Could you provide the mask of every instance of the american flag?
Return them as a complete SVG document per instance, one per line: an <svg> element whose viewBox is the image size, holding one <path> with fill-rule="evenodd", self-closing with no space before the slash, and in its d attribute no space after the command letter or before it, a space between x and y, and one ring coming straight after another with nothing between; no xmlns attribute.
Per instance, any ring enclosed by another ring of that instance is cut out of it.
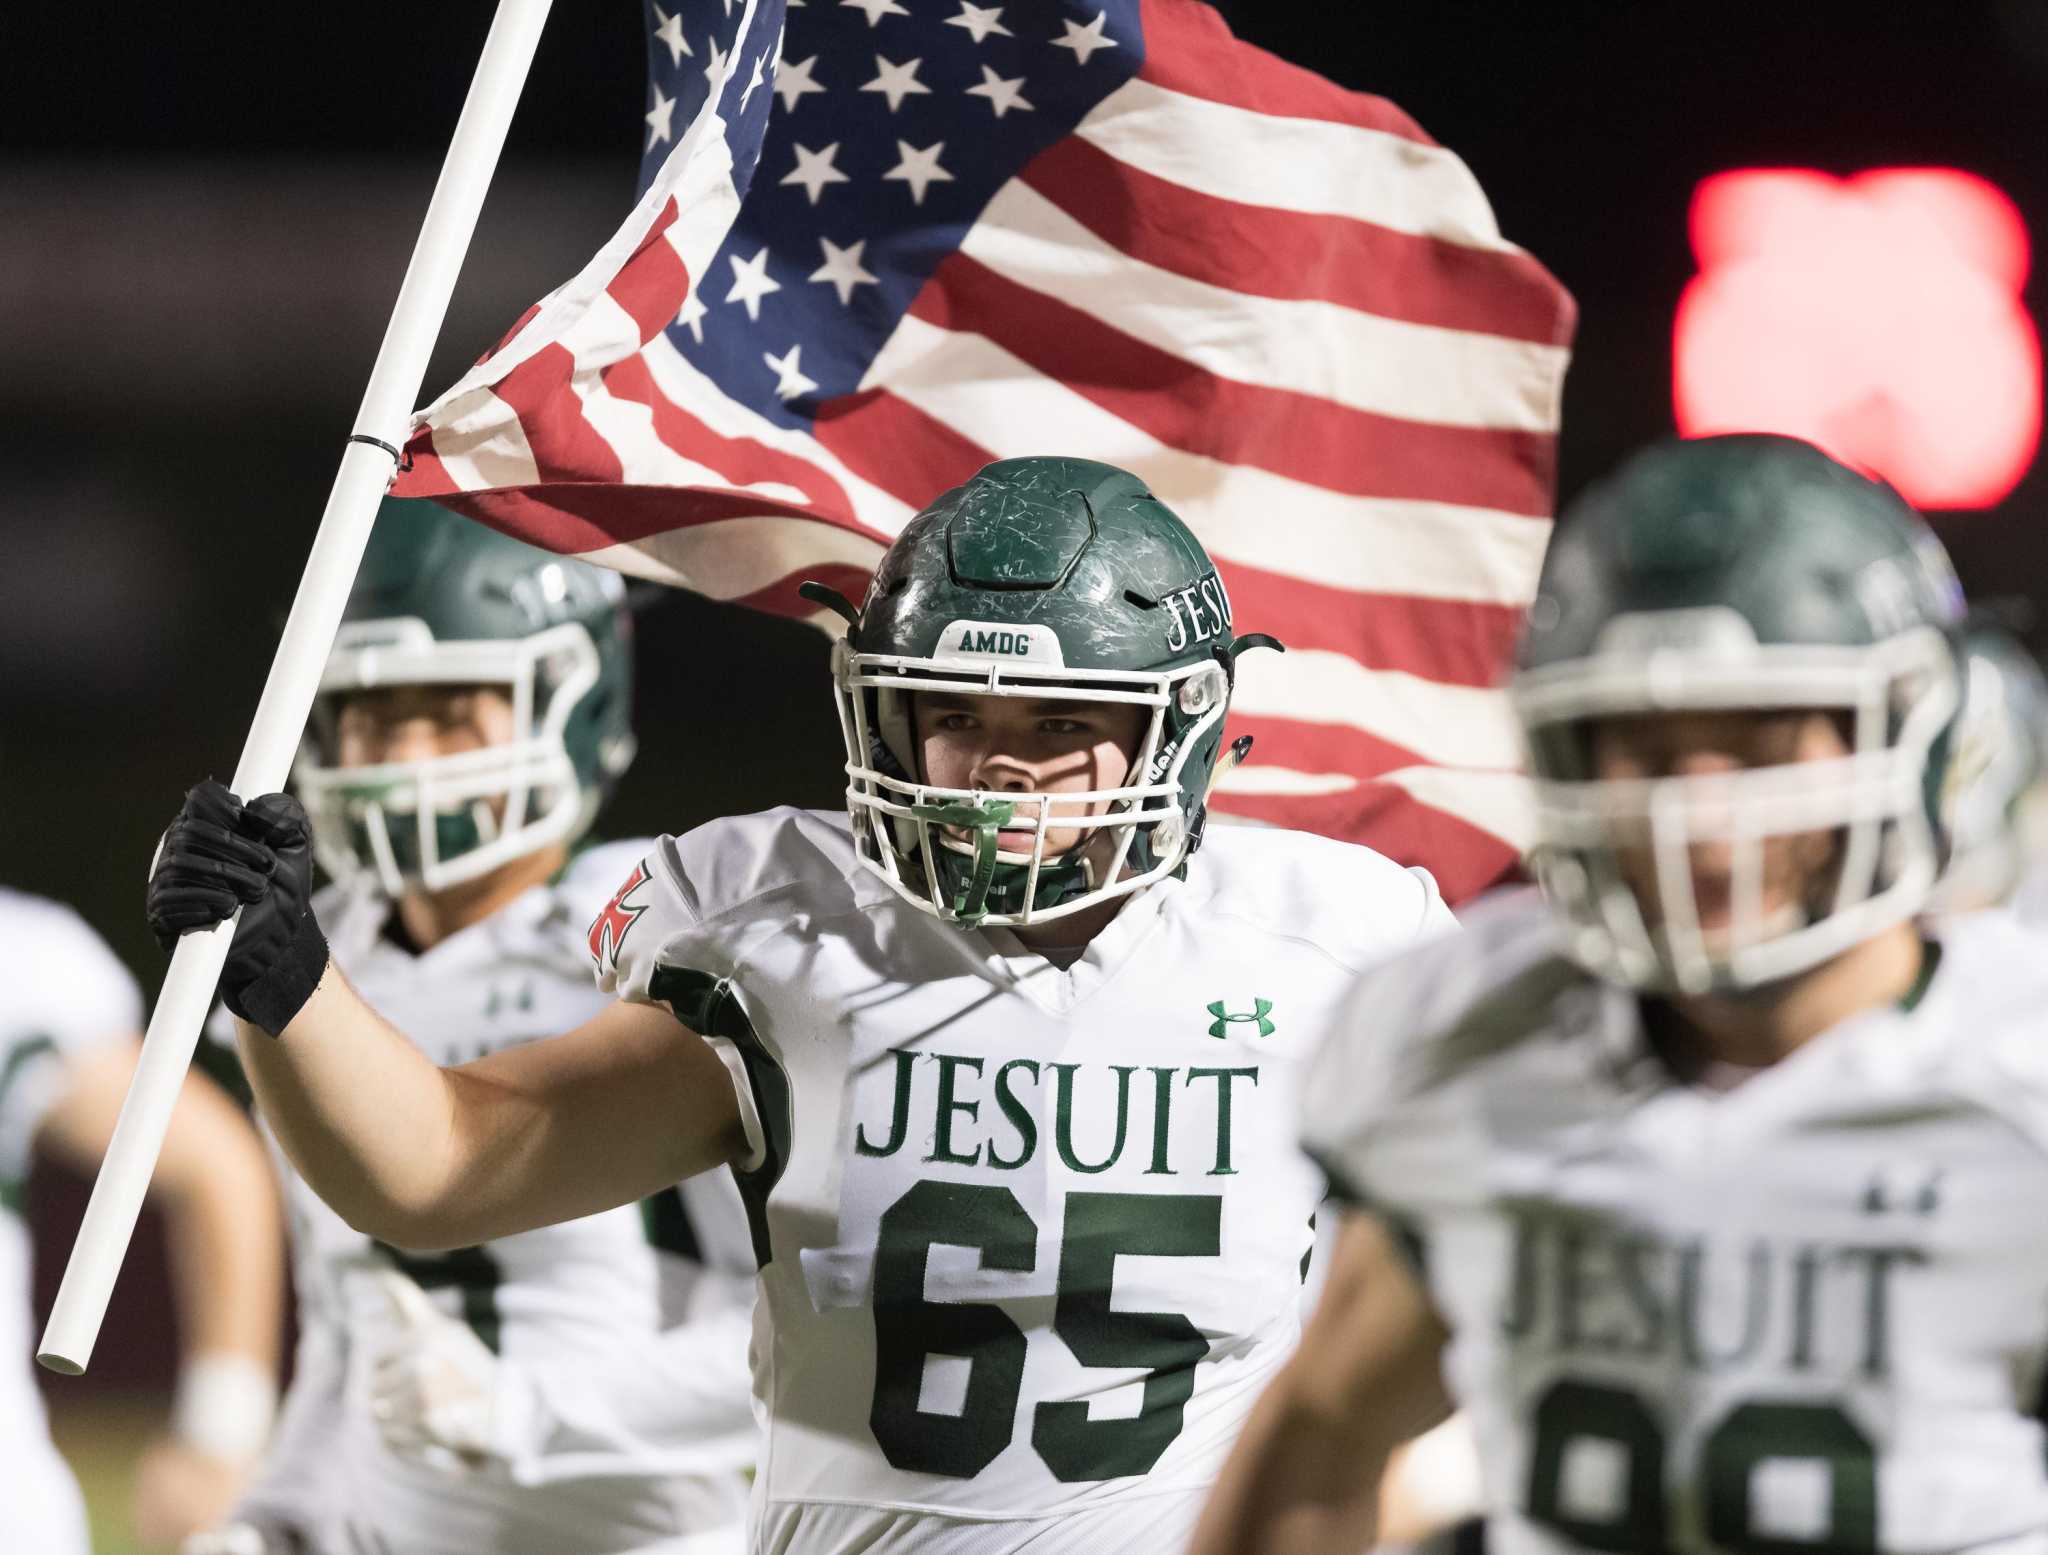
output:
<svg viewBox="0 0 2048 1555"><path fill-rule="evenodd" d="M769 611L811 616L795 585L816 577L857 598L882 548L920 506L991 459L1039 452L1091 456L1134 470L1190 523L1222 566L1241 628L1274 631L1291 651L1244 661L1232 718L1257 748L1218 793L1218 809L1363 842L1434 872L1455 901L1509 868L1528 835L1516 739L1496 685L1549 532L1558 408L1575 308L1555 279L1502 236L1470 171L1399 110L1240 43L1200 0L677 0L647 6L649 77L640 199L626 223L583 272L532 309L490 355L419 418L397 494L434 497L536 545Z"/></svg>

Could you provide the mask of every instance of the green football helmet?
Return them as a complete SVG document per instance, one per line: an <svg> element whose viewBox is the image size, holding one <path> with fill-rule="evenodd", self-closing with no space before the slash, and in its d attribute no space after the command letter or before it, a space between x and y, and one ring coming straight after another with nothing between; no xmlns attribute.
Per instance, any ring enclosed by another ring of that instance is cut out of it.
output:
<svg viewBox="0 0 2048 1555"><path fill-rule="evenodd" d="M834 651L833 677L847 756L848 804L860 859L906 900L938 917L967 925L1020 926L1058 918L1177 872L1200 843L1238 652L1272 639L1234 636L1230 603L1217 569L1190 530L1133 474L1082 459L1034 457L993 463L914 517L881 560L860 610L812 584L806 592L841 609L852 625ZM986 793L927 784L913 732L912 696L929 691L1131 704L1149 712L1127 785L1076 793ZM1047 833L1072 827L1083 843L1050 854ZM1029 852L1001 848L999 832L1032 831ZM1113 856L1086 844L1105 827L1116 837Z"/></svg>
<svg viewBox="0 0 2048 1555"><path fill-rule="evenodd" d="M1940 792L1961 693L1955 642L1962 601L1947 559L1925 523L1894 493L1794 438L1740 434L1658 444L1636 455L1569 506L1551 546L1523 637L1510 695L1527 737L1538 812L1534 866L1577 959L1603 977L1642 988L1690 993L1770 983L1817 964L1925 907L1943 859ZM1735 772L1602 781L1590 767L1594 721L1675 711L1822 710L1836 715L1851 751L1839 760L1792 762ZM1764 841L1813 831L1839 834L1835 866L1813 900L1767 916L1764 907ZM1730 847L1731 922L1724 933L1701 930L1689 848L1706 842ZM1623 847L1647 850L1656 881L1648 911L1622 876Z"/></svg>
<svg viewBox="0 0 2048 1555"><path fill-rule="evenodd" d="M343 880L368 872L394 897L411 887L433 891L469 880L553 842L572 841L586 829L632 757L630 620L619 575L525 545L427 500L387 499L379 514L323 676L293 779L312 821L315 850L328 874ZM512 704L516 729L511 741L460 754L371 765L339 766L336 739L340 704L352 693L415 685L488 686L504 690Z"/></svg>
<svg viewBox="0 0 2048 1555"><path fill-rule="evenodd" d="M2048 678L2021 641L2002 626L1974 625L1964 634L1965 679L1964 704L1948 778L1945 809L1951 845L1948 865L1936 893L1935 906L1953 912L2009 900L2029 861L2048 847Z"/></svg>

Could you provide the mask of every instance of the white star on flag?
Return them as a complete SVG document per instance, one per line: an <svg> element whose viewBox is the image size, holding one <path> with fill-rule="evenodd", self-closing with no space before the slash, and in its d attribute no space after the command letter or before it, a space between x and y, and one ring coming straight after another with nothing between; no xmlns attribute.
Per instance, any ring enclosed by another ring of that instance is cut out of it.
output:
<svg viewBox="0 0 2048 1555"><path fill-rule="evenodd" d="M694 286L683 301L675 322L690 331L696 342L701 345L703 341L703 320L707 311Z"/></svg>
<svg viewBox="0 0 2048 1555"><path fill-rule="evenodd" d="M743 113L753 92L763 84L763 71L766 60L765 50L754 59L749 81L743 92L739 108Z"/></svg>
<svg viewBox="0 0 2048 1555"><path fill-rule="evenodd" d="M982 84L966 88L966 95L982 96L989 101L996 117L1000 119L1012 108L1024 111L1033 111L1033 106L1022 96L1021 89L1025 78L1021 76L1007 80L998 77L995 70L984 64L981 68L984 79Z"/></svg>
<svg viewBox="0 0 2048 1555"><path fill-rule="evenodd" d="M803 373L799 367L801 343L792 345L784 355L779 357L771 353L763 353L764 362L778 374L775 392L782 401L787 402L818 387L817 382Z"/></svg>
<svg viewBox="0 0 2048 1555"><path fill-rule="evenodd" d="M835 160L840 148L840 142L833 142L816 152L799 144L794 147L797 158L796 167L780 180L781 186L798 185L804 188L810 205L816 205L825 187L831 184L849 182L848 176L837 169Z"/></svg>
<svg viewBox="0 0 2048 1555"><path fill-rule="evenodd" d="M767 295L780 290L782 285L767 274L768 248L765 244L751 260L742 260L734 254L728 257L734 271L733 284L725 299L726 303L741 302L747 310L750 321L758 322L760 301Z"/></svg>
<svg viewBox="0 0 2048 1555"><path fill-rule="evenodd" d="M786 112L793 111L803 96L815 93L822 94L827 90L812 78L811 71L818 57L814 56L793 64L786 61L778 62L774 89L781 98Z"/></svg>
<svg viewBox="0 0 2048 1555"><path fill-rule="evenodd" d="M810 282L833 285L843 305L849 305L854 289L860 284L878 284L877 278L862 265L866 239L862 239L842 248L828 238L819 237L826 260L809 278Z"/></svg>
<svg viewBox="0 0 2048 1555"><path fill-rule="evenodd" d="M672 67L679 65L680 59L693 54L682 34L680 12L673 14L664 13L657 4L653 9L659 23L653 34L653 38L667 46L671 55Z"/></svg>
<svg viewBox="0 0 2048 1555"><path fill-rule="evenodd" d="M909 15L908 11L895 0L840 0L841 8L857 8L865 14L870 28L876 26L883 15Z"/></svg>
<svg viewBox="0 0 2048 1555"><path fill-rule="evenodd" d="M1065 34L1061 39L1053 40L1053 46L1068 49L1075 54L1079 64L1086 64L1094 51L1119 47L1116 40L1105 36L1106 12L1098 11L1093 21L1085 28L1070 20L1062 20Z"/></svg>
<svg viewBox="0 0 2048 1555"><path fill-rule="evenodd" d="M947 20L946 24L963 28L969 32L977 45L990 35L1015 36L999 20L1003 8L999 6L978 6L967 0L961 0L961 13Z"/></svg>
<svg viewBox="0 0 2048 1555"><path fill-rule="evenodd" d="M644 150L651 150L655 145L665 143L672 139L672 117L677 100L663 96L658 86L650 86L655 101L644 117L649 132Z"/></svg>
<svg viewBox="0 0 2048 1555"><path fill-rule="evenodd" d="M878 92L885 96L891 114L898 110L903 99L909 95L929 95L931 89L918 80L916 74L922 63L921 57L898 65L877 54L876 63L878 73L875 79L859 88L864 92Z"/></svg>
<svg viewBox="0 0 2048 1555"><path fill-rule="evenodd" d="M913 148L909 143L899 139L897 143L901 160L896 166L883 175L885 181L901 181L910 184L914 203L921 206L926 190L932 182L953 181L953 175L940 165L938 159L944 148L943 140L923 149Z"/></svg>
<svg viewBox="0 0 2048 1555"><path fill-rule="evenodd" d="M726 70L728 55L721 51L715 38L706 45L710 56L703 71L714 94L720 89Z"/></svg>

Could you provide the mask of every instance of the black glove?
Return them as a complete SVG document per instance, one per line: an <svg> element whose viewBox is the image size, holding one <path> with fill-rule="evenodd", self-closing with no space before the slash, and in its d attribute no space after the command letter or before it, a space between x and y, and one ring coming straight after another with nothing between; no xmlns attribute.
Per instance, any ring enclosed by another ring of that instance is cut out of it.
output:
<svg viewBox="0 0 2048 1555"><path fill-rule="evenodd" d="M310 907L312 868L309 822L299 802L284 794L262 795L246 805L211 778L190 790L180 813L163 836L147 887L146 906L150 927L167 952L183 934L210 927L242 910L219 986L224 1003L236 1015L276 1037L317 988L328 962L328 947Z"/></svg>

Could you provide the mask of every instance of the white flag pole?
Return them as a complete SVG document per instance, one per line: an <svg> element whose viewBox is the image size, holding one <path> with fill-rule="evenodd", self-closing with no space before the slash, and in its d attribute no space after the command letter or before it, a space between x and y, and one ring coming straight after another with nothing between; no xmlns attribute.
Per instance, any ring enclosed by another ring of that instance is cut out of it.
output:
<svg viewBox="0 0 2048 1555"><path fill-rule="evenodd" d="M500 0L326 506L231 786L243 798L280 789L284 784L382 496L391 482L427 366L550 6L550 0ZM139 1063L84 1216L36 1358L45 1366L68 1375L84 1372L232 940L233 922L179 940L145 1037Z"/></svg>

